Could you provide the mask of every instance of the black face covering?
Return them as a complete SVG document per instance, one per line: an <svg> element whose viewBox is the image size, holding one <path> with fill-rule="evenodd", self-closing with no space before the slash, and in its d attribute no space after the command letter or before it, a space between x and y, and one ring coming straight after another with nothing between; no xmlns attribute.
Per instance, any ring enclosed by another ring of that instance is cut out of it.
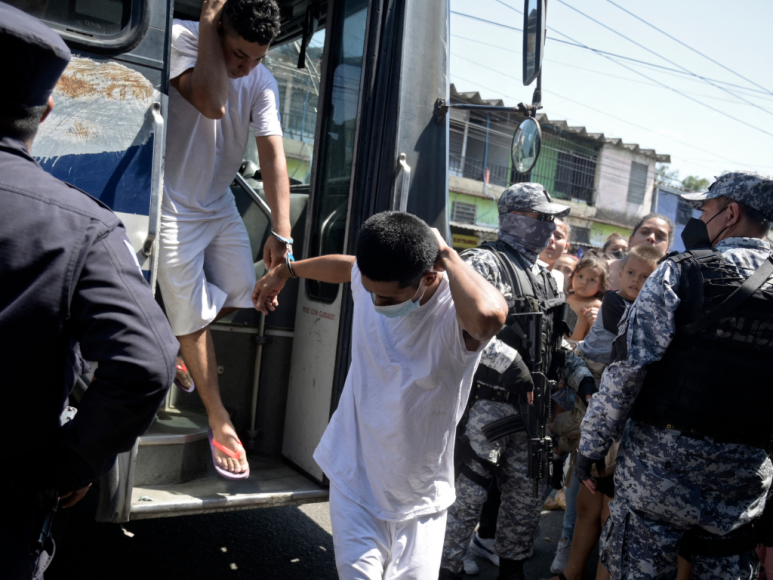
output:
<svg viewBox="0 0 773 580"><path fill-rule="evenodd" d="M707 226L711 221L726 210L727 206L718 212L706 223L699 219L695 218L690 218L687 223L681 235L686 250L701 248L709 248L713 246L714 241L722 235L728 228L724 228L712 241L709 237Z"/></svg>
<svg viewBox="0 0 773 580"><path fill-rule="evenodd" d="M695 218L690 218L682 231L681 236L683 242L686 250L690 250L700 248L707 248L711 247L711 241L708 234L707 226L702 220Z"/></svg>

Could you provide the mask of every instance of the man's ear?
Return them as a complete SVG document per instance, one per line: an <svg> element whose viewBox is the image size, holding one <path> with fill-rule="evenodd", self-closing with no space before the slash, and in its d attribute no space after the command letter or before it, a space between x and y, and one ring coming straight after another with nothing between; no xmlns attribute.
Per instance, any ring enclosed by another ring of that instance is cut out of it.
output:
<svg viewBox="0 0 773 580"><path fill-rule="evenodd" d="M40 123L42 123L48 116L53 109L55 105L54 101L53 96L49 96L49 98L46 105L46 109L42 116L41 117Z"/></svg>
<svg viewBox="0 0 773 580"><path fill-rule="evenodd" d="M430 286L430 285L434 284L437 279L438 275L438 272L428 272L424 274L423 278L426 286Z"/></svg>
<svg viewBox="0 0 773 580"><path fill-rule="evenodd" d="M727 207L728 214L727 219L728 220L727 225L730 226L738 224L741 220L741 215L740 208L737 202L730 202Z"/></svg>
<svg viewBox="0 0 773 580"><path fill-rule="evenodd" d="M571 243L567 242L565 249L563 253L565 254L569 253L569 251L571 248Z"/></svg>

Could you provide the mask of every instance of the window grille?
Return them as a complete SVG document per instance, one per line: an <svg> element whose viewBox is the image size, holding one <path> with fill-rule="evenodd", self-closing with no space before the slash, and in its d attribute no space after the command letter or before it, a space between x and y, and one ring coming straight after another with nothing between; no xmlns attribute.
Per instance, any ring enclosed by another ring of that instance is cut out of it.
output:
<svg viewBox="0 0 773 580"><path fill-rule="evenodd" d="M452 204L452 214L451 221L462 223L474 224L476 221L476 212L477 208L476 205L462 202L454 201Z"/></svg>
<svg viewBox="0 0 773 580"><path fill-rule="evenodd" d="M591 231L590 228L584 228L572 226L571 231L570 243L582 244L583 245L590 245L590 235Z"/></svg>
<svg viewBox="0 0 773 580"><path fill-rule="evenodd" d="M592 204L596 161L589 156L571 152L557 151L557 158L554 191L559 194L558 198L579 200Z"/></svg>

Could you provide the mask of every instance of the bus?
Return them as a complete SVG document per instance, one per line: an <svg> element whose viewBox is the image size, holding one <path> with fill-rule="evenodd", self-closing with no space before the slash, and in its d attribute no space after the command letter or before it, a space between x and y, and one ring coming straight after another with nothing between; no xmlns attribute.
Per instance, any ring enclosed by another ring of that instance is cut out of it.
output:
<svg viewBox="0 0 773 580"><path fill-rule="evenodd" d="M450 237L447 218L448 172L449 0L279 0L282 28L264 63L277 79L291 193L291 215L295 255L304 258L333 253L353 253L359 227L370 215L388 209L412 212ZM267 316L244 309L213 324L221 396L249 455L251 474L247 480L225 480L215 475L207 437L208 422L199 396L171 388L151 427L99 482L98 521L112 522L326 501L328 494L326 478L311 456L338 402L350 362L353 305L349 286L291 279L280 297L280 307ZM176 146L166 135L172 18L198 20L202 0L9 0L60 33L74 54L53 95L57 106L41 127L31 153L45 170L108 204L123 222L149 285L156 289L159 222L163 192L165 150ZM271 229L270 212L264 198L255 140L251 139L231 189L248 231L258 278L264 271L261 252ZM544 0L525 0L525 12L544 14ZM73 407L88 385L89 377L80 378L71 398Z"/></svg>

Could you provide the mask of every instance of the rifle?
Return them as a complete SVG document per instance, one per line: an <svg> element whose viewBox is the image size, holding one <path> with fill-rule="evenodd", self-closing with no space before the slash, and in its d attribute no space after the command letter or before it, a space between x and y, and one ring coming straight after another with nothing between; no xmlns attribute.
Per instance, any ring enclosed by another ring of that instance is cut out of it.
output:
<svg viewBox="0 0 773 580"><path fill-rule="evenodd" d="M516 432L526 431L528 438L528 477L533 478L533 497L539 497L539 481L552 476L552 440L548 434L547 425L552 421L552 408L550 396L552 383L546 376L545 362L542 351L542 328L543 311L533 313L522 313L511 315L517 320L509 327L519 334L528 356L527 362L534 384L534 405L522 403L520 407L520 414L497 420L483 427L482 431L489 441L495 441Z"/></svg>

